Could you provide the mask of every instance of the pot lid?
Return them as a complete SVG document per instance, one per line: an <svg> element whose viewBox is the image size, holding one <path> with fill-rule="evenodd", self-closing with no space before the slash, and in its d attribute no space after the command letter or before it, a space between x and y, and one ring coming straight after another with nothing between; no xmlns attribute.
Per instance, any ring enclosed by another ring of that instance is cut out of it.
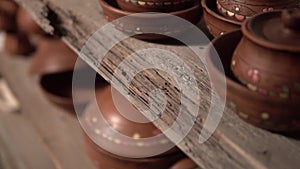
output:
<svg viewBox="0 0 300 169"><path fill-rule="evenodd" d="M245 22L242 29L245 36L260 45L266 47L278 50L293 52L300 52L300 9L293 9L289 10L277 11L263 13L256 16L252 18Z"/></svg>
<svg viewBox="0 0 300 169"><path fill-rule="evenodd" d="M125 97L109 85L100 89L96 93L97 102L93 102L86 110L82 117L81 123L87 134L99 147L109 152L119 156L133 158L143 158L173 153L179 151L169 139L165 136L150 122L146 122L147 120ZM136 117L133 120L132 117Z"/></svg>
<svg viewBox="0 0 300 169"><path fill-rule="evenodd" d="M77 54L70 49L62 40L55 38L41 38L38 43L37 50L33 57L30 67L30 73L40 75L58 73L69 71L73 70L77 59ZM81 62L82 67L85 65L82 60Z"/></svg>

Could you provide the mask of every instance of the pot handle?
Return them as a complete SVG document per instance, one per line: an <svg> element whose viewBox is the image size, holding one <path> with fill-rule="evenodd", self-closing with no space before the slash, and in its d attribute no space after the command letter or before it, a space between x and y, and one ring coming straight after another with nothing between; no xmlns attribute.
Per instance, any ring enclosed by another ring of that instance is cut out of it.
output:
<svg viewBox="0 0 300 169"><path fill-rule="evenodd" d="M189 158L184 158L180 160L173 165L170 169L196 169L198 166Z"/></svg>

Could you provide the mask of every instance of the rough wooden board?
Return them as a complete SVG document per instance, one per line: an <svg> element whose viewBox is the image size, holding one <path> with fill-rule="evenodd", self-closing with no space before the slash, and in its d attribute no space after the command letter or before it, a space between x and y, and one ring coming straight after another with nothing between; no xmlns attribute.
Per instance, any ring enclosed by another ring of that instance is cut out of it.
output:
<svg viewBox="0 0 300 169"><path fill-rule="evenodd" d="M251 168L257 168L284 169L288 168L295 169L299 168L300 164L300 152L299 141L290 140L289 138L258 129L246 124L237 118L230 109L226 109L223 119L217 131L209 141L201 145L198 144L198 138L201 127L200 121L185 139L179 146L184 152L196 161L201 168L210 168L214 169L229 168L238 168L242 169ZM45 1L33 0L17 0L34 14L40 15L40 9L36 10L32 4L43 4L58 17L61 22L58 25L52 22L52 26L56 28L56 30L64 35L64 39L78 52L83 44L92 33L106 23L102 15L101 9L99 8L96 0L87 0L83 2L80 0L49 0ZM119 63L131 50L146 47L158 47L178 52L186 60L193 66L193 58L189 57L190 53L186 48L178 46L163 45L148 43L133 39L128 39L116 48L102 64L104 68L100 69L99 73L107 79L109 79ZM137 105L140 107L147 106L143 100L147 100L147 95L144 94L136 87L145 82L145 78L141 77L136 82L136 86L131 87L131 93L140 96L139 98L143 104ZM168 122L172 120L175 115L171 112L165 112L168 114L155 123L159 128L164 129L169 127ZM210 90L207 84L203 79L202 67L198 65L194 65L197 69L195 71L204 93ZM98 63L96 63L97 57L92 55L85 55L83 59L97 70ZM153 72L146 72L146 76L157 78ZM130 65L122 70L134 69L136 65ZM119 80L124 80L124 75L118 75ZM158 86L158 81L152 81L153 86ZM159 79L164 78L160 73ZM208 105L203 105L204 109Z"/></svg>
<svg viewBox="0 0 300 169"><path fill-rule="evenodd" d="M51 157L56 169L67 169L71 168L76 169L92 169L94 168L87 156L83 147L83 141L81 135L81 130L77 119L72 115L66 112L65 112L49 103L44 97L40 91L35 78L29 76L27 71L28 65L28 59L14 59L0 55L0 72L6 79L10 85L11 88L17 97L21 105L20 116L35 129L35 131L39 136L40 142L46 145L47 152ZM30 169L37 169L50 167L45 162L46 167L36 167ZM8 129L17 132L18 128L10 128ZM13 147L15 145L8 145ZM23 134L26 134L25 130Z"/></svg>

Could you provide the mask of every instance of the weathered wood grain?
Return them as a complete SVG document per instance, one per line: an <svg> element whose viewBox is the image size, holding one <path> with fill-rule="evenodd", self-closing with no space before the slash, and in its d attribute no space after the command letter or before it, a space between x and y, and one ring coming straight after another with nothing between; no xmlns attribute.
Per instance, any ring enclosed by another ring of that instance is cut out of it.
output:
<svg viewBox="0 0 300 169"><path fill-rule="evenodd" d="M0 152L7 152L9 156L3 156L3 161L10 161L11 168L16 169L39 169L43 168L56 169L67 169L71 168L76 169L93 169L94 167L87 156L83 144L83 140L81 136L81 129L77 120L73 115L60 109L49 103L41 92L38 85L36 77L33 77L28 74L28 64L29 60L25 58L10 58L1 54L0 55L0 72L7 81L14 94L16 95L21 106L20 110L17 114L5 113L0 114L0 140L2 141ZM2 151L2 147L6 148L6 150Z"/></svg>
<svg viewBox="0 0 300 169"><path fill-rule="evenodd" d="M221 169L225 168L242 169L297 169L300 165L300 150L299 141L295 141L283 136L255 128L241 121L231 110L227 108L223 115L222 120L217 130L211 138L204 144L198 144L198 138L205 118L205 114L210 102L210 86L207 80L205 68L198 61L190 50L183 46L151 43L130 38L115 46L113 50L106 57L100 65L95 54L99 48L106 48L105 44L97 42L97 38L103 38L105 35L98 34L93 43L97 48L90 49L81 57L104 77L109 81L116 70L122 70L127 73L122 73L116 74L116 78L123 83L130 73L141 66L143 62L148 62L146 58L140 57L138 62L130 63L120 68L119 63L134 50L153 47L172 51L178 54L192 68L197 79L198 86L203 97L201 101L200 112L201 116L188 135L178 146L199 165L202 169ZM50 25L43 25L44 28L54 28L56 33L59 33L74 50L79 52L82 46L91 34L106 23L101 10L98 5L96 0L87 0L85 1L79 0L16 0L33 14L39 23L43 24L47 23L48 17ZM131 97L131 101L137 103L137 107L144 108L148 106L148 93L154 88L160 88L162 83L167 82L168 89L167 92L170 96L175 96L178 91L178 86L167 76L163 72L153 71L144 71L144 76L137 76L130 87L130 95L138 99L138 102ZM171 104L161 117L153 123L163 130L169 127L171 122L176 118L176 111L170 107L175 106L177 102L176 97L169 97ZM193 94L184 96L190 100L192 105L195 99L194 100ZM56 16L54 20L45 15L46 11L50 12L52 16ZM191 116L188 110L185 116ZM171 134L170 139L175 139ZM191 105L183 105L188 108Z"/></svg>

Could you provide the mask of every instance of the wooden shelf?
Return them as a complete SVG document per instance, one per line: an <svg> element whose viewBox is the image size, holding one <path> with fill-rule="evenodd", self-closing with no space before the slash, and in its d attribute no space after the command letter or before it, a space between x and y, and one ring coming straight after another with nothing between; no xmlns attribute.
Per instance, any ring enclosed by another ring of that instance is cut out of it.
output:
<svg viewBox="0 0 300 169"><path fill-rule="evenodd" d="M288 168L293 169L299 168L300 164L300 141L252 127L239 119L230 108L226 108L220 124L213 136L204 145L198 142L201 129L206 116L206 111L210 101L210 86L205 74L205 67L196 63L193 53L185 46L152 43L129 38L114 47L107 55L101 64L97 63L97 56L93 54L96 49L92 49L81 57L103 77L109 81L117 68L128 73L137 68L139 63L135 63L124 67L118 67L119 63L130 54L133 49L142 49L146 47L152 47L170 50L178 54L191 67L195 74L202 98L201 102L200 111L201 115L192 129L187 136L178 146L182 150L198 164L200 168L207 169L221 169L225 168L240 169L284 169ZM60 35L74 51L79 52L82 46L93 33L107 23L102 14L102 10L99 6L97 0L15 0L21 5L28 10L35 20L48 32ZM177 85L168 78L166 78L162 72L148 70L144 72L144 76L138 76L134 82L130 89L130 95L135 96L136 102L132 96L130 99L137 107L147 107L147 94L154 87L159 87L162 81L170 84L169 94L177 91ZM153 123L159 128L163 130L169 128L169 122L176 118L176 113L170 109L166 109L163 116L161 116ZM120 73L115 76L121 83L128 77L124 74ZM95 41L93 45L105 48L105 44L100 44ZM184 96L191 100L192 105L194 99L192 94L188 96ZM171 104L175 104L176 100L170 99ZM191 114L188 109L185 115L190 116ZM174 136L170 135L169 138L174 141ZM151 83L150 87L142 84ZM147 115L148 118L156 114ZM188 108L190 105L183 105Z"/></svg>

